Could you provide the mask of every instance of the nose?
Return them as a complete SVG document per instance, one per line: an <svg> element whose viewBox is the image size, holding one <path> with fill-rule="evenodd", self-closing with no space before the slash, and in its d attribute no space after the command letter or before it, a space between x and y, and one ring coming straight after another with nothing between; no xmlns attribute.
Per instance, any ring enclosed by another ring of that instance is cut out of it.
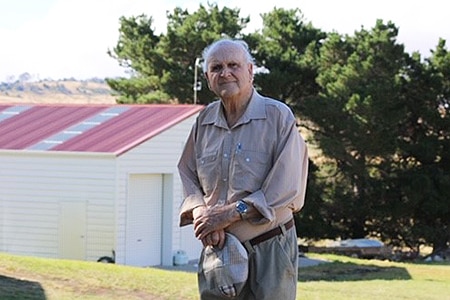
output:
<svg viewBox="0 0 450 300"><path fill-rule="evenodd" d="M230 73L230 69L227 67L225 67L221 70L220 75L221 77L225 77L229 75Z"/></svg>

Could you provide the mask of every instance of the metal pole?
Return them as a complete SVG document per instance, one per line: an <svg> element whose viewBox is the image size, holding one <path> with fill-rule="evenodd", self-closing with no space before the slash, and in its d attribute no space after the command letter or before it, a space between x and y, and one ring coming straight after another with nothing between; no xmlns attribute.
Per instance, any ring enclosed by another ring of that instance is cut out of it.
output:
<svg viewBox="0 0 450 300"><path fill-rule="evenodd" d="M193 87L194 91L194 104L198 103L197 102L197 89L198 73L197 69L200 61L200 58L196 58L194 68L194 83Z"/></svg>

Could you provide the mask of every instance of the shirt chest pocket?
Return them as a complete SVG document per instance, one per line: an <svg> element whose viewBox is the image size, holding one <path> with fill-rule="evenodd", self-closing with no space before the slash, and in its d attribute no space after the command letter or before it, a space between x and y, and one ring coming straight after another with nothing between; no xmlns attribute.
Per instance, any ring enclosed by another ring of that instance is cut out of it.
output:
<svg viewBox="0 0 450 300"><path fill-rule="evenodd" d="M201 157L196 159L197 165L197 171L199 180L205 194L211 193L215 185L215 183L219 169L218 162L217 152L213 153L206 153Z"/></svg>
<svg viewBox="0 0 450 300"><path fill-rule="evenodd" d="M232 166L231 179L233 188L242 191L253 192L261 188L264 181L269 171L272 164L268 153L254 151L242 150L235 154Z"/></svg>

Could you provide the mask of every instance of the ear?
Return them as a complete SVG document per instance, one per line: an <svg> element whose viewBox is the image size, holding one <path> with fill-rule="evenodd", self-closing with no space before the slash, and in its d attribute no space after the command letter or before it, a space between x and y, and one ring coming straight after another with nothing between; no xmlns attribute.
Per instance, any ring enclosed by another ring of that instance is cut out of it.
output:
<svg viewBox="0 0 450 300"><path fill-rule="evenodd" d="M249 65L248 70L251 83L252 82L253 82L254 75L253 72L253 67L255 66L251 63L247 64Z"/></svg>
<svg viewBox="0 0 450 300"><path fill-rule="evenodd" d="M211 88L209 80L208 73L206 72L204 72L204 76L206 80L209 90L211 90Z"/></svg>

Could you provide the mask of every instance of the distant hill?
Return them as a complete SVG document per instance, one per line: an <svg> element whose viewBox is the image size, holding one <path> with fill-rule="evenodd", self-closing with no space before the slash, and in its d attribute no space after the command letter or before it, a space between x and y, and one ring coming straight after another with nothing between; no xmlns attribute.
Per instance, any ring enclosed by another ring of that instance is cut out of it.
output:
<svg viewBox="0 0 450 300"><path fill-rule="evenodd" d="M62 80L52 80L28 81L18 80L10 83L4 82L0 83L0 103L63 103L86 104L115 104L115 98L112 94L112 90L103 79L94 78L87 80L66 79Z"/></svg>

